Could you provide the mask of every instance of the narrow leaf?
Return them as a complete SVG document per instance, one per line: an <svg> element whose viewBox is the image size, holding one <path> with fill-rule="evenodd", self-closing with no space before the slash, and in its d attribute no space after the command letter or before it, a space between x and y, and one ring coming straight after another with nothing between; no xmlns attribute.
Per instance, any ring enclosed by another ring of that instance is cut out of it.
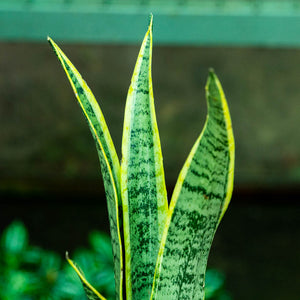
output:
<svg viewBox="0 0 300 300"><path fill-rule="evenodd" d="M104 117L98 104L93 94L77 70L66 56L50 37L48 40L53 48L66 73L77 99L88 122L90 129L95 141L100 162L106 195L108 208L111 235L114 261L116 292L117 299L122 299L123 266L122 249L119 218L119 209L121 212L120 179L120 164L108 129Z"/></svg>
<svg viewBox="0 0 300 300"><path fill-rule="evenodd" d="M91 300L96 300L100 299L103 300L107 300L87 281L83 273L75 263L69 258L68 253L66 253L66 258L68 262L75 271L79 277L81 281L85 292L88 299Z"/></svg>
<svg viewBox="0 0 300 300"><path fill-rule="evenodd" d="M162 235L168 207L161 150L155 114L151 73L152 47L152 18L140 50L129 89L126 103L122 147L121 182L121 188L123 208L123 217L126 269L126 286L127 300L134 299L149 299L151 292L155 267L160 241Z"/></svg>
<svg viewBox="0 0 300 300"><path fill-rule="evenodd" d="M234 141L229 113L225 97L220 82L211 70L206 87L206 94L208 106L208 116L203 131L193 147L177 181L171 201L166 226L160 247L156 269L151 299L160 300L187 299L200 300L204 299L205 272L210 248L217 227L228 206L231 197L233 185L234 157Z"/></svg>

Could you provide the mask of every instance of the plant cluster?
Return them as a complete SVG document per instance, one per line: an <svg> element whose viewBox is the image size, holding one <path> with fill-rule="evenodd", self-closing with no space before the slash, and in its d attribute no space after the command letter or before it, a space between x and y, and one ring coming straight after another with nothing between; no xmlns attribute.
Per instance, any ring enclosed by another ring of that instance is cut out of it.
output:
<svg viewBox="0 0 300 300"><path fill-rule="evenodd" d="M211 69L206 86L206 95L208 107L207 120L201 133L194 145L181 171L170 201L168 204L159 134L155 114L151 72L152 55L152 17L140 50L127 96L123 131L121 164L118 157L102 112L94 96L80 74L67 57L50 37L49 41L66 73L74 92L87 120L97 147L106 194L108 208L114 263L116 299L143 300L205 299L205 275L209 252L215 232L230 202L233 186L234 154L234 141L228 107L220 82ZM67 257L69 262L80 278L89 299L106 299L86 279L82 271Z"/></svg>

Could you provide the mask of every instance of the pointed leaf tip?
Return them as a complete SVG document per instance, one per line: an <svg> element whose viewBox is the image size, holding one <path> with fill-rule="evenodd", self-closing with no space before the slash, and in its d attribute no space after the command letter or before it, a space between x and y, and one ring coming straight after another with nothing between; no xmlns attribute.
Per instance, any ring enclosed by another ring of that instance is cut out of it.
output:
<svg viewBox="0 0 300 300"><path fill-rule="evenodd" d="M47 39L48 42L54 51L56 54L57 52L55 48L55 42L51 39L52 38L48 36Z"/></svg>
<svg viewBox="0 0 300 300"><path fill-rule="evenodd" d="M151 12L149 15L149 25L148 26L151 31L153 31L153 15Z"/></svg>
<svg viewBox="0 0 300 300"><path fill-rule="evenodd" d="M215 72L213 68L209 68L209 76L214 77L215 76Z"/></svg>

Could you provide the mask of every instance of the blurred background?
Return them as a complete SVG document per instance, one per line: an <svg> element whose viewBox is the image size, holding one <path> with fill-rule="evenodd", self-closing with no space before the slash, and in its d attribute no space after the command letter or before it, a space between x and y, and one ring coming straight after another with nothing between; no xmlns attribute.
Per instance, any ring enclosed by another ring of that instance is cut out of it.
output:
<svg viewBox="0 0 300 300"><path fill-rule="evenodd" d="M300 153L299 125L300 105L300 0L213 0L207 1L107 0L0 0L0 232L4 237L6 228L15 220L19 220L30 238L30 243L58 254L62 259L66 250L72 252L81 247L89 247L90 232L94 230L108 233L108 221L102 180L95 146L86 123L63 71L46 39L48 35L56 41L84 77L102 108L120 158L123 118L126 96L139 48L147 27L149 12L154 14L153 83L157 118L161 141L169 200L181 168L205 121L206 109L204 89L209 67L213 67L222 83L230 107L236 145L235 187L231 204L216 234L209 261L209 268L218 270L225 279L227 294L222 299L248 300L257 299L300 300L300 245L299 241ZM41 297L29 298L19 299L47 299Z"/></svg>

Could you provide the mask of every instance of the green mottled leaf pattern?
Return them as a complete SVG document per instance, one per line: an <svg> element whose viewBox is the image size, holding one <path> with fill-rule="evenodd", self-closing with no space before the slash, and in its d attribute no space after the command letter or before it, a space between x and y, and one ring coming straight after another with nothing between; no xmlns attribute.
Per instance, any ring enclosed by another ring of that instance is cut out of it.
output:
<svg viewBox="0 0 300 300"><path fill-rule="evenodd" d="M66 258L68 262L75 271L79 277L82 283L82 285L83 287L88 300L97 300L101 299L102 300L106 300L99 292L95 290L95 289L86 279L83 272L79 268L69 257L67 252L66 254Z"/></svg>
<svg viewBox="0 0 300 300"><path fill-rule="evenodd" d="M206 87L208 110L205 126L193 147L181 171L168 207L161 148L155 113L151 71L152 57L152 17L142 44L135 67L128 93L126 103L122 145L122 162L120 166L114 146L101 110L91 91L79 73L66 56L49 37L49 41L57 55L66 73L74 92L86 118L95 141L100 162L107 201L113 252L117 300L123 300L123 277L125 277L126 300L203 300L205 296L204 288L206 267L209 253L215 232L230 202L233 186L234 162L234 140L228 106L220 83L214 72L210 71ZM67 259L80 278L89 300L104 299L86 280L83 274L67 256ZM121 235L120 220L123 216L123 235ZM123 250L125 257L125 272L123 268Z"/></svg>
<svg viewBox="0 0 300 300"><path fill-rule="evenodd" d="M112 244L114 259L115 279L117 299L122 299L123 264L122 253L122 249L119 219L119 212L121 209L120 182L120 166L118 158L110 135L103 115L100 108L91 91L79 73L67 57L53 41L52 39L48 38L50 43L58 57L68 77L74 92L86 118L95 141L100 162L107 201L110 225L110 230L112 238Z"/></svg>
<svg viewBox="0 0 300 300"><path fill-rule="evenodd" d="M205 271L209 252L217 226L229 203L232 193L234 161L234 142L229 112L222 88L215 74L211 70L206 87L206 94L208 106L208 114L205 126L200 136L197 140L179 176L171 201L167 223L159 253L151 299L160 300L188 299L199 300L204 298Z"/></svg>
<svg viewBox="0 0 300 300"><path fill-rule="evenodd" d="M126 287L127 299L134 299L138 300L150 298L156 261L160 242L166 218L168 207L160 143L154 108L151 72L152 48L152 17L150 24L141 47L128 93L126 105L122 146L121 183L124 220L124 231L126 270Z"/></svg>

